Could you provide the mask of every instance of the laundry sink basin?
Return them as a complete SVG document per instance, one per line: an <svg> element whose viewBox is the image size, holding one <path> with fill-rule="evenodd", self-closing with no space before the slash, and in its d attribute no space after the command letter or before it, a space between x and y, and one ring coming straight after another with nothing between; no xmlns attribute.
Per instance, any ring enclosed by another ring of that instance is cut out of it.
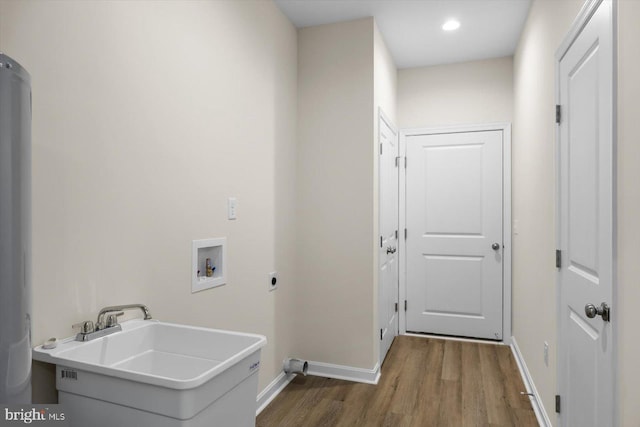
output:
<svg viewBox="0 0 640 427"><path fill-rule="evenodd" d="M104 419L104 425L159 426L241 425L254 425L260 350L267 343L264 336L167 323L154 320L131 320L122 323L122 331L87 342L80 342L70 338L63 340L56 348L48 350L38 346L33 351L34 360L56 364L56 385L59 392L59 401L67 407L69 421L72 426L100 425L96 418ZM225 414L234 416L243 411L249 415L237 420L224 418ZM242 396L235 396L241 391Z"/></svg>

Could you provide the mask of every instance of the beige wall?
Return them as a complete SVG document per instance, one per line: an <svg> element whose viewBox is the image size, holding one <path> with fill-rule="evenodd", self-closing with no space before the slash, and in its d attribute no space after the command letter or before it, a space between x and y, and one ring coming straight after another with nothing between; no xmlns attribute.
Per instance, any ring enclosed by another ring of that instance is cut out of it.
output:
<svg viewBox="0 0 640 427"><path fill-rule="evenodd" d="M296 30L272 2L255 1L159 2L2 1L0 48L30 70L33 83L33 344L39 344L47 337L70 337L72 323L94 318L102 306L138 302L148 304L155 319L265 334L270 342L263 351L260 384L262 390L281 370L282 359L292 353L295 228L290 226L295 217ZM228 236L228 285L194 294L190 290L191 240L219 236ZM238 197L238 220L229 222L226 217L226 197ZM267 274L276 269L281 274L277 292L267 292Z"/></svg>
<svg viewBox="0 0 640 427"><path fill-rule="evenodd" d="M618 5L618 41L618 126L617 157L618 166L617 177L617 222L618 229L617 236L618 268L616 305L618 332L618 366L620 425L626 427L637 427L640 423L640 405L638 405L638 384L640 384L640 342L637 331L638 319L638 306L640 298L640 227L638 222L640 217L640 126L640 103L640 52L637 47L640 36L640 2L633 0L619 0Z"/></svg>
<svg viewBox="0 0 640 427"><path fill-rule="evenodd" d="M387 117L397 126L397 88L398 72L391 54L376 23L374 29L373 51L374 57L374 90L375 108L374 115L377 128L378 108L382 109ZM377 141L377 131L376 133L376 143Z"/></svg>
<svg viewBox="0 0 640 427"><path fill-rule="evenodd" d="M404 69L398 71L398 123L400 128L429 127L456 124L472 124L502 122L511 122L513 111L513 61L511 57L436 66Z"/></svg>
<svg viewBox="0 0 640 427"><path fill-rule="evenodd" d="M513 237L513 332L549 416L553 419L554 398L556 391L556 310L556 275L554 266L555 240L555 125L554 121L555 89L555 52L582 6L582 1L555 1L537 0L532 3L527 21L514 58L514 114L513 137L513 214L514 226L517 230ZM543 361L543 349L545 340L550 344L548 368Z"/></svg>
<svg viewBox="0 0 640 427"><path fill-rule="evenodd" d="M306 28L298 30L298 168L297 191L298 200L297 245L297 314L298 329L296 337L297 356L315 361L371 369L376 364L374 328L374 271L373 267L374 225L372 208L374 204L373 181L374 172L373 127L374 92L373 51L374 24L372 18Z"/></svg>

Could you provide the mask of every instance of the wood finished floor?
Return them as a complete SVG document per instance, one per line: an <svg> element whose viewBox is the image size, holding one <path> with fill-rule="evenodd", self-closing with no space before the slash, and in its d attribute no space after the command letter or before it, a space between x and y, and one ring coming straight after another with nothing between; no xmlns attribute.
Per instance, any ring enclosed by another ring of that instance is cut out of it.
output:
<svg viewBox="0 0 640 427"><path fill-rule="evenodd" d="M377 386L319 377L298 375L257 418L256 427L370 426L411 427L510 426L525 427L538 425L528 397L520 394L525 389L510 349L506 346L473 343L417 337L399 336L395 340L382 367L382 376Z"/></svg>

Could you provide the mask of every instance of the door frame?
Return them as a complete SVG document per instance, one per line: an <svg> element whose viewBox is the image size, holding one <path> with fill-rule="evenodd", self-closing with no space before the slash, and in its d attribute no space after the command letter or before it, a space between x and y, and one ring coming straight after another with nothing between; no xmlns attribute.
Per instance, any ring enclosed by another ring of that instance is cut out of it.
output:
<svg viewBox="0 0 640 427"><path fill-rule="evenodd" d="M436 127L401 129L399 147L402 167L400 169L399 186L399 238L399 257L398 261L399 273L399 300L402 308L406 299L406 240L403 233L406 228L406 148L407 138L413 136L430 135L448 133L456 133L490 131L503 131L503 246L503 319L502 323L503 329L503 336L502 343L510 346L512 339L512 246L512 205L511 188L512 184L511 161L511 123L499 123L456 125ZM404 309L399 309L399 334L406 335L406 313Z"/></svg>
<svg viewBox="0 0 640 427"><path fill-rule="evenodd" d="M376 146L376 151L378 170L377 176L378 188L377 192L378 200L378 216L377 233L375 241L376 243L376 253L378 254L380 249L378 242L378 238L381 234L382 226L382 217L381 212L383 211L380 205L382 199L381 194L382 188L380 181L381 174L380 169L381 156L379 154L378 148L381 144L380 129L379 121L384 121L393 132L393 135L398 143L398 152L395 156L400 156L400 148L398 138L399 134L398 129L390 118L386 114L381 107L378 107ZM377 286L377 305L376 310L377 314L377 326L376 331L381 327L382 301L380 301L380 294L382 290L383 282L380 272L380 260L376 257L378 261L376 264ZM381 340L376 340L378 347L377 353L378 357L378 367L381 368L383 361L381 355ZM398 314L395 319L397 323L396 328L397 333L394 337L400 334L400 329L399 316L401 311L398 307ZM396 259L398 274L400 270L400 253ZM400 200L400 191L398 188L398 200ZM399 247L400 238L399 234L397 242ZM401 177L398 174L398 183ZM398 220L400 217L400 212L398 212ZM399 223L395 225L400 229ZM398 305L400 300L398 295Z"/></svg>
<svg viewBox="0 0 640 427"><path fill-rule="evenodd" d="M585 2L555 53L554 63L555 67L555 104L560 105L561 94L560 79L560 62L601 4L607 1L611 3L612 11L612 73L611 104L612 180L612 268L612 307L610 320L612 335L612 371L613 391L612 395L613 421L613 426L619 425L618 395L618 350L617 305L618 297L617 274L617 132L617 94L618 82L617 51L618 45L617 0L585 0ZM555 232L556 248L560 248L560 166L557 160L555 164L555 214L556 228ZM556 331L557 337L561 337L561 294L559 269L556 273ZM561 379L561 347L563 343L559 338L556 347L556 393L560 395ZM556 160L560 157L560 126L556 125L555 132L556 147L555 152Z"/></svg>

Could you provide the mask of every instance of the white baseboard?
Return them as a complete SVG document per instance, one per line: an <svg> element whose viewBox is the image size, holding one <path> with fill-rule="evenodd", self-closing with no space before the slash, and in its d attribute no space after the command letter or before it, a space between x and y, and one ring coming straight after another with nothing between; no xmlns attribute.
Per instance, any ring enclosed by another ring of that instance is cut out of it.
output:
<svg viewBox="0 0 640 427"><path fill-rule="evenodd" d="M533 409L539 424L542 427L552 427L552 424L543 404L526 364L517 344L515 337L511 337L511 349L513 353L526 389L527 393L531 393L530 398Z"/></svg>
<svg viewBox="0 0 640 427"><path fill-rule="evenodd" d="M417 333L407 332L400 335L421 338L437 339L442 340L464 342L481 344L496 345L510 345L510 340L506 339L502 341L488 340L483 339L467 338L451 336L441 335L422 333Z"/></svg>
<svg viewBox="0 0 640 427"><path fill-rule="evenodd" d="M256 416L260 414L263 410L295 377L295 374L286 375L283 371L257 396L257 405Z"/></svg>
<svg viewBox="0 0 640 427"><path fill-rule="evenodd" d="M372 384L377 384L380 377L380 371L378 363L372 370L359 368L315 362L309 361L307 374L311 375L351 381ZM283 370L257 397L257 405L256 416L260 414L269 403L274 400L281 391L295 378L296 374L286 375Z"/></svg>
<svg viewBox="0 0 640 427"><path fill-rule="evenodd" d="M377 384L380 377L379 363L372 369L366 369L339 365L329 364L318 362L308 361L308 375L320 376L325 377L364 383L371 384Z"/></svg>

